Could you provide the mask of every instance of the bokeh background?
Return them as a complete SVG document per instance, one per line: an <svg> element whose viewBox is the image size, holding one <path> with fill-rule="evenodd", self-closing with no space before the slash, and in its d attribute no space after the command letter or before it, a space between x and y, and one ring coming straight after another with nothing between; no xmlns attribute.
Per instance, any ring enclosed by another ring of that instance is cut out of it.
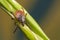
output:
<svg viewBox="0 0 60 40"><path fill-rule="evenodd" d="M15 0L18 2L33 16L33 19L34 17L37 22L38 22L42 29L51 40L60 40L60 0ZM4 12L0 7L0 40L27 40L24 35L21 31L21 30L18 29L16 33L13 33L14 29L15 29L16 25L14 25L14 22L7 13L6 15L6 12Z"/></svg>

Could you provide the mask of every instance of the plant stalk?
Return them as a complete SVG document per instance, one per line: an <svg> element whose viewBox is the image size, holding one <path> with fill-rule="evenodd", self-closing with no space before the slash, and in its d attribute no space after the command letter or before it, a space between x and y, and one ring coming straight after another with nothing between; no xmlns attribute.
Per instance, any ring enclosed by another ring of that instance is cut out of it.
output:
<svg viewBox="0 0 60 40"><path fill-rule="evenodd" d="M24 9L25 11L25 13L27 13L26 19L27 23L31 26L31 28L34 32L40 36L45 40L49 40L49 39L46 35L42 30L38 24L37 23L28 12ZM14 0L7 0L12 6L18 10L19 10L24 7L21 6L21 5Z"/></svg>
<svg viewBox="0 0 60 40"><path fill-rule="evenodd" d="M28 28L28 26L25 23L24 26L21 25L21 23L18 22L13 15L13 14L10 13L13 12L14 13L15 10L14 9L6 0L3 1L4 0L0 1L1 2L1 4L3 4L1 5L2 9L7 12L8 15L10 15L12 18L14 18L14 21L16 21L17 24L19 27L25 34L29 38L29 40L42 40L42 38L40 36L36 36L36 34ZM12 12L10 8L12 7ZM6 5L5 3L7 3ZM3 7L3 6L5 6ZM8 8L8 7L10 7ZM3 6L2 5L3 5ZM14 11L13 11L14 10ZM34 35L35 34L35 35Z"/></svg>

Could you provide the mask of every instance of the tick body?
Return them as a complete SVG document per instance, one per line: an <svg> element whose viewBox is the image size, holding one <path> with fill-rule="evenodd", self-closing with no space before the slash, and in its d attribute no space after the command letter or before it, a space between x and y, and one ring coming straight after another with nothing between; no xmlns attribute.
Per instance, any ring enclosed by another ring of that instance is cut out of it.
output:
<svg viewBox="0 0 60 40"><path fill-rule="evenodd" d="M16 14L15 15L18 21L24 26L25 22L25 19L24 10L20 10L16 11Z"/></svg>

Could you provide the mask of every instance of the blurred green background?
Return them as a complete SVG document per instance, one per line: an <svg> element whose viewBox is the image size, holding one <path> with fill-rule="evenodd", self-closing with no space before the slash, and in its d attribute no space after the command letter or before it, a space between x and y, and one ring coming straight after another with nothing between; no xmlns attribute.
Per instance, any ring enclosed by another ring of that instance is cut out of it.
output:
<svg viewBox="0 0 60 40"><path fill-rule="evenodd" d="M48 37L52 40L60 40L60 0L15 0L18 2L33 16L34 19L35 17L35 19L39 24ZM27 40L24 35L21 31L21 29L20 31L19 28L15 34L13 32L16 26L14 25L14 21L12 20L8 14L6 14L0 7L0 40Z"/></svg>

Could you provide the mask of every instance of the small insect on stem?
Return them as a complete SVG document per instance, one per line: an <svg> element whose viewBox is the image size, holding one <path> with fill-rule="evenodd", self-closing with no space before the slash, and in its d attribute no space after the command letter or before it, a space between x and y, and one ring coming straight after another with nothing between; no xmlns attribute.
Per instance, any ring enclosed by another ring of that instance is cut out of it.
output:
<svg viewBox="0 0 60 40"><path fill-rule="evenodd" d="M17 10L14 15L15 15L16 19L24 26L25 22L25 18L27 14L25 14L23 7L21 10ZM19 27L16 27L14 31L12 32L15 33ZM15 24L16 26L16 23Z"/></svg>
<svg viewBox="0 0 60 40"><path fill-rule="evenodd" d="M17 10L15 13L15 16L20 23L24 26L25 22L25 16L26 16L24 12L24 11L23 7L21 10Z"/></svg>

